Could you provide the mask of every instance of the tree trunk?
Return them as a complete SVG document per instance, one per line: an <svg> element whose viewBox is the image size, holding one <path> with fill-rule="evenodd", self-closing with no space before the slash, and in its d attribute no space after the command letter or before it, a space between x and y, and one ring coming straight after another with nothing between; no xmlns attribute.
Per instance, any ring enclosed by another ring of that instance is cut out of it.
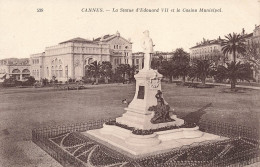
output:
<svg viewBox="0 0 260 167"><path fill-rule="evenodd" d="M182 76L182 81L184 85L185 82L185 76Z"/></svg>
<svg viewBox="0 0 260 167"><path fill-rule="evenodd" d="M231 90L234 90L236 87L236 80L235 79L231 79Z"/></svg>
<svg viewBox="0 0 260 167"><path fill-rule="evenodd" d="M206 84L206 78L204 77L200 80L202 81L202 85L205 86Z"/></svg>
<svg viewBox="0 0 260 167"><path fill-rule="evenodd" d="M105 77L105 83L108 84L108 79L109 78Z"/></svg>
<svg viewBox="0 0 260 167"><path fill-rule="evenodd" d="M236 55L234 50L233 53L233 61L236 62Z"/></svg>
<svg viewBox="0 0 260 167"><path fill-rule="evenodd" d="M172 76L170 74L169 81L171 84L172 82Z"/></svg>
<svg viewBox="0 0 260 167"><path fill-rule="evenodd" d="M99 81L98 77L96 77L95 80L96 85L97 85Z"/></svg>

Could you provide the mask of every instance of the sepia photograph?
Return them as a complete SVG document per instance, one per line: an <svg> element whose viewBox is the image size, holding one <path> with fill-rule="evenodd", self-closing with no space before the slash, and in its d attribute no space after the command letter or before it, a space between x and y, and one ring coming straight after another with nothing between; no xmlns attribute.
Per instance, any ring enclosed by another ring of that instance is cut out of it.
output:
<svg viewBox="0 0 260 167"><path fill-rule="evenodd" d="M0 0L0 167L243 167L260 167L260 0L97 0L79 0L75 1L65 0Z"/></svg>

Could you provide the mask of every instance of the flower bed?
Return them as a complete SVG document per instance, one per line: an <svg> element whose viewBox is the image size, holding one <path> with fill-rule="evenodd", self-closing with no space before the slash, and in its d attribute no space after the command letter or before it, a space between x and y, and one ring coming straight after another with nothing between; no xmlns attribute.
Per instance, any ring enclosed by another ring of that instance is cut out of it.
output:
<svg viewBox="0 0 260 167"><path fill-rule="evenodd" d="M144 130L142 129L135 129L134 127L130 127L126 125L118 123L119 122L113 121L108 122L104 123L107 125L112 125L116 126L132 131L133 134L138 135L150 135L154 133L155 132L165 131L170 130L184 128L195 128L196 126L196 124L194 123L186 123L180 126L168 126L155 129Z"/></svg>
<svg viewBox="0 0 260 167"><path fill-rule="evenodd" d="M236 163L251 164L259 161L259 140L251 139L245 137L232 139L212 143L204 142L182 147L168 152L149 156L132 158L127 156L100 143L78 132L65 133L54 136L48 131L45 132L41 130L34 130L32 136L33 142L42 148L63 165L68 166L79 166L81 167L90 165L95 166L144 166L154 167L155 166L227 166ZM184 126L192 127L192 125L186 125Z"/></svg>

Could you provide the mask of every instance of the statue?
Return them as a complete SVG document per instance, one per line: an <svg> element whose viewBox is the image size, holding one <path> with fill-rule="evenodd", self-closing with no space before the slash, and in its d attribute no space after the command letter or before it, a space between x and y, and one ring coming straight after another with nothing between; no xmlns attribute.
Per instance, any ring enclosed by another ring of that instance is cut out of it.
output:
<svg viewBox="0 0 260 167"><path fill-rule="evenodd" d="M144 67L143 69L149 70L151 66L151 56L153 52L153 45L154 47L152 39L149 36L149 31L147 30L145 31L144 32L144 37L142 41L142 47L144 50Z"/></svg>
<svg viewBox="0 0 260 167"><path fill-rule="evenodd" d="M151 120L151 123L155 124L169 122L174 121L174 119L170 118L169 112L170 108L170 107L167 103L166 105L162 96L162 93L159 89L157 93L155 96L157 99L157 105L155 106L153 106L148 109L149 111L153 111L155 112L154 116Z"/></svg>

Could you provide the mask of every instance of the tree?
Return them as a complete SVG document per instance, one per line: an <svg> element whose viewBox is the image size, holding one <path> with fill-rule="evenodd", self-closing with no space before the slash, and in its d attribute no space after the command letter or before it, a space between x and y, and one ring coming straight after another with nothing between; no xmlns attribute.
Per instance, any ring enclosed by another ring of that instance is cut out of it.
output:
<svg viewBox="0 0 260 167"><path fill-rule="evenodd" d="M158 68L158 72L162 74L164 76L169 78L171 83L172 81L172 79L175 73L173 72L175 72L174 69L174 65L172 60L169 61L165 60L166 61L162 61L162 63L159 69Z"/></svg>
<svg viewBox="0 0 260 167"><path fill-rule="evenodd" d="M129 79L130 81L134 81L134 75L135 75L137 70L137 66L133 65L130 67L130 74Z"/></svg>
<svg viewBox="0 0 260 167"><path fill-rule="evenodd" d="M158 69L162 66L162 62L165 61L167 61L162 57L164 56L160 55L157 57L153 57L151 63L151 68L154 69Z"/></svg>
<svg viewBox="0 0 260 167"><path fill-rule="evenodd" d="M251 71L251 66L249 63L241 64L241 62L237 62L232 61L231 63L227 63L227 67L226 67L222 65L218 66L216 73L216 78L221 80L225 79L229 79L231 84L231 88L232 90L236 88L236 85L237 79L244 80L245 80L249 82L249 79L253 78L251 76L252 69Z"/></svg>
<svg viewBox="0 0 260 167"><path fill-rule="evenodd" d="M108 61L103 61L101 65L101 75L105 77L105 83L108 83L108 78L111 78L112 72L112 66L110 62Z"/></svg>
<svg viewBox="0 0 260 167"><path fill-rule="evenodd" d="M172 73L173 77L182 77L183 84L185 82L185 78L188 74L190 66L189 64L190 60L189 58L189 54L186 52L181 48L177 48L174 52L173 55L172 60L169 61L173 61L173 68Z"/></svg>
<svg viewBox="0 0 260 167"><path fill-rule="evenodd" d="M116 69L116 73L119 73L117 74L122 75L124 80L126 80L126 76L128 76L129 78L131 71L130 73L131 69L131 68L129 64L119 64L119 65Z"/></svg>
<svg viewBox="0 0 260 167"><path fill-rule="evenodd" d="M213 67L212 62L211 64L210 60L204 60L199 59L195 60L190 69L189 76L192 78L198 78L202 81L202 85L205 86L205 82L207 77L210 77L212 73Z"/></svg>
<svg viewBox="0 0 260 167"><path fill-rule="evenodd" d="M251 64L252 64L254 70L256 75L259 73L260 67L260 47L259 43L253 42L253 40L250 44L249 42L247 46L246 45L246 50L243 55L242 55L245 60ZM257 78L256 78L257 80L259 79Z"/></svg>
<svg viewBox="0 0 260 167"><path fill-rule="evenodd" d="M27 80L23 82L23 86L30 86L34 85L36 81L34 77L32 76L30 76L25 79Z"/></svg>
<svg viewBox="0 0 260 167"><path fill-rule="evenodd" d="M213 64L214 65L216 66L225 64L226 60L226 57L221 51L217 50L213 50L213 52L211 52L209 56L210 56L210 59Z"/></svg>
<svg viewBox="0 0 260 167"><path fill-rule="evenodd" d="M92 64L87 65L86 69L87 69L86 71L89 76L90 74L90 76L95 78L95 83L98 84L98 81L102 73L102 64L97 62L98 61L95 61L91 63Z"/></svg>
<svg viewBox="0 0 260 167"><path fill-rule="evenodd" d="M236 53L244 53L245 51L245 47L243 35L242 37L240 34L232 33L234 34L229 33L231 34L226 35L224 41L221 43L222 49L221 49L224 55L231 54L233 55L233 61L236 62Z"/></svg>

